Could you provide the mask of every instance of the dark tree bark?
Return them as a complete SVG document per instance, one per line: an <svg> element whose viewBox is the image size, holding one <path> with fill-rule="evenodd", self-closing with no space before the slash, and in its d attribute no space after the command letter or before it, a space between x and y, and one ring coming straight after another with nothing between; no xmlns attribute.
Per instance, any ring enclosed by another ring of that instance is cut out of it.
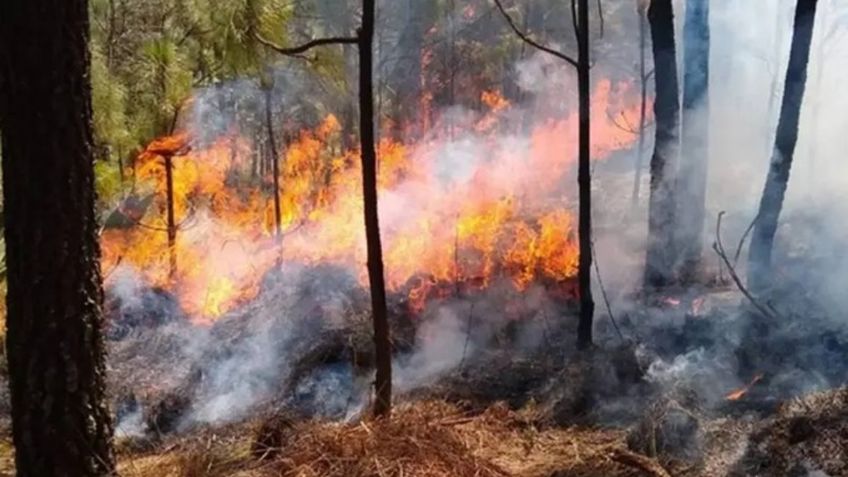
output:
<svg viewBox="0 0 848 477"><path fill-rule="evenodd" d="M639 19L639 67L640 89L640 111L638 137L638 145L635 168L633 190L631 200L631 205L633 208L637 205L641 188L645 141L645 134L647 118L647 83L646 58L647 30L646 11L647 3L640 1L637 4L637 12Z"/></svg>
<svg viewBox="0 0 848 477"><path fill-rule="evenodd" d="M684 80L682 126L682 150L677 189L677 249L679 251L677 277L688 282L694 278L702 255L705 206L709 153L709 57L710 51L709 0L688 0L684 29Z"/></svg>
<svg viewBox="0 0 848 477"><path fill-rule="evenodd" d="M112 424L105 402L104 344L102 330L102 288L99 268L92 143L88 5L85 0L6 0L0 3L0 119L8 276L7 352L17 475L21 477L100 476L113 474L115 466L111 446Z"/></svg>
<svg viewBox="0 0 848 477"><path fill-rule="evenodd" d="M649 211L648 238L644 282L647 287L662 287L672 282L674 257L673 245L674 221L673 173L675 169L679 151L679 92L675 41L674 18L672 0L652 0L648 13L651 28L652 44L655 66L655 103L654 108L656 124L655 139L655 147L650 166L651 173Z"/></svg>
<svg viewBox="0 0 848 477"><path fill-rule="evenodd" d="M771 269L772 250L779 217L782 208L798 136L800 111L805 91L810 48L817 4L817 0L798 0L795 14L794 29L782 103L773 153L765 184L753 233L749 254L748 285L750 290L757 295L768 291Z"/></svg>
<svg viewBox="0 0 848 477"><path fill-rule="evenodd" d="M279 168L279 157L273 127L271 103L272 86L268 85L265 89L264 95L265 121L269 144L272 175L273 196L275 224L274 235L279 239L281 232L281 210L279 186L280 185Z"/></svg>
<svg viewBox="0 0 848 477"><path fill-rule="evenodd" d="M589 22L589 11L588 0L579 0L578 5L577 33L578 43L578 63L577 67L579 98L579 146L578 169L579 203L579 223L578 228L579 252L578 282L580 298L580 314L578 326L577 349L585 349L591 346L594 310L594 304L591 287L592 246L591 198L590 127L590 93Z"/></svg>
<svg viewBox="0 0 848 477"><path fill-rule="evenodd" d="M367 260L373 319L376 366L376 375L375 379L376 395L373 411L375 416L388 417L391 412L392 385L391 380L391 347L388 322L382 252L378 215L378 200L376 174L376 164L373 85L373 46L375 11L375 0L363 0L362 26L359 32L359 79L361 159L362 163L364 208L367 249Z"/></svg>
<svg viewBox="0 0 848 477"><path fill-rule="evenodd" d="M168 154L163 156L166 179L166 205L167 227L167 242L169 257L169 275L172 279L175 275L177 270L176 243L176 238L177 228L175 218L174 193L173 182L173 160L172 155Z"/></svg>
<svg viewBox="0 0 848 477"><path fill-rule="evenodd" d="M125 181L125 175L123 157L123 151L119 147L117 156L118 162L117 167L118 165L119 178L121 186L123 186Z"/></svg>

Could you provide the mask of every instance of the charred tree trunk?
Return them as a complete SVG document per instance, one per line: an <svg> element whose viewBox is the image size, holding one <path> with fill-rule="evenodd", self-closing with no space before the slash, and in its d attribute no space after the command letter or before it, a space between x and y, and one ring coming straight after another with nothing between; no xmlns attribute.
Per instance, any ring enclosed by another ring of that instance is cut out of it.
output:
<svg viewBox="0 0 848 477"><path fill-rule="evenodd" d="M779 217L783 204L798 135L800 112L806 85L808 61L817 5L817 0L798 0L795 13L794 28L789 62L786 75L785 87L772 157L752 237L749 255L748 285L752 292L761 294L767 291L771 267L772 250Z"/></svg>
<svg viewBox="0 0 848 477"><path fill-rule="evenodd" d="M578 7L577 33L578 43L578 63L577 67L579 98L579 147L578 170L579 202L579 257L578 280L580 299L580 314L578 328L578 349L585 349L591 346L594 308L591 285L592 246L591 227L591 204L590 123L590 72L589 43L589 15L588 0L579 0Z"/></svg>
<svg viewBox="0 0 848 477"><path fill-rule="evenodd" d="M637 12L639 19L639 66L640 88L640 109L637 152L634 177L634 182L631 203L633 209L637 205L641 188L645 141L645 134L647 115L647 83L646 58L647 28L646 13L647 3L643 1L637 2Z"/></svg>
<svg viewBox="0 0 848 477"><path fill-rule="evenodd" d="M272 89L270 86L265 89L265 120L269 146L270 150L274 209L274 215L275 221L274 225L275 237L279 238L281 233L281 210L279 186L280 186L279 169L279 159L273 127L271 104Z"/></svg>
<svg viewBox="0 0 848 477"><path fill-rule="evenodd" d="M99 267L98 225L94 213L95 196L92 142L88 4L85 0L5 0L0 6L0 119L8 278L7 307L7 349L16 473L20 477L83 476L114 475L115 463L111 447L112 423L105 402L105 349L102 331L102 288Z"/></svg>
<svg viewBox="0 0 848 477"><path fill-rule="evenodd" d="M174 194L173 181L173 162L171 154L164 156L164 166L166 174L166 194L167 228L167 242L169 257L169 277L174 278L177 268L176 245L176 235L177 229L175 219Z"/></svg>
<svg viewBox="0 0 848 477"><path fill-rule="evenodd" d="M374 416L387 417L391 414L391 345L390 340L378 213L378 201L376 171L377 161L375 147L373 81L373 46L375 11L375 0L363 0L362 26L359 32L359 81L361 158L362 162L364 209L367 249L367 262L373 318L376 366Z"/></svg>
<svg viewBox="0 0 848 477"><path fill-rule="evenodd" d="M672 0L652 0L648 13L651 28L652 44L655 66L655 103L654 108L656 124L655 148L650 165L651 174L649 212L648 237L644 282L647 287L660 287L668 285L673 279L673 266L675 253L672 249L674 228L674 203L672 181L679 150L679 93L675 39L674 18Z"/></svg>
<svg viewBox="0 0 848 477"><path fill-rule="evenodd" d="M688 0L684 30L684 80L682 126L682 150L677 189L677 249L679 253L677 275L679 279L687 281L694 279L702 253L709 152L709 57L710 51L709 0Z"/></svg>

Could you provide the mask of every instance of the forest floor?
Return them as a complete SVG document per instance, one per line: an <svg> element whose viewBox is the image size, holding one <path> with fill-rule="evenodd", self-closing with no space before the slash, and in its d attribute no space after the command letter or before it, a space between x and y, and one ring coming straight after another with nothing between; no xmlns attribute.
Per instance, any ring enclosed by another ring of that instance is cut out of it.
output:
<svg viewBox="0 0 848 477"><path fill-rule="evenodd" d="M121 475L132 477L229 477L303 476L326 477L414 476L433 477L631 477L798 476L833 477L848 476L848 389L844 388L787 401L772 416L761 418L748 416L715 418L698 424L698 453L693 459L680 459L664 453L653 459L632 451L629 444L634 435L632 428L562 427L540 425L540 411L533 403L513 412L505 403L497 403L473 415L452 404L436 400L408 402L398 406L389 421L323 422L315 420L294 421L283 415L221 427L197 430L191 434L167 439L147 448L131 441L118 442L119 468Z"/></svg>
<svg viewBox="0 0 848 477"><path fill-rule="evenodd" d="M627 450L623 431L570 428L542 430L529 423L526 411L512 412L504 406L494 406L481 414L469 416L450 404L436 401L426 401L398 406L391 420L348 423L309 422L279 424L269 428L266 423L252 423L232 428L201 432L189 438L183 438L147 453L122 450L121 475L142 477L163 476L183 477L196 476L327 476L482 476L631 476L646 475L639 465L660 467L654 462Z"/></svg>
<svg viewBox="0 0 848 477"><path fill-rule="evenodd" d="M230 477L302 476L327 477L413 476L436 477L530 477L745 476L848 476L848 388L815 394L784 403L773 417L758 419L748 417L715 419L701 424L701 455L689 461L660 456L654 460L629 449L628 442L632 429L538 426L538 410L532 404L514 412L501 402L473 415L445 401L417 401L400 404L389 421L324 422L317 420L294 421L283 415L197 430L187 434L163 438L154 443L127 439L117 439L119 474L128 477ZM7 437L0 441L0 476L13 476L12 448Z"/></svg>

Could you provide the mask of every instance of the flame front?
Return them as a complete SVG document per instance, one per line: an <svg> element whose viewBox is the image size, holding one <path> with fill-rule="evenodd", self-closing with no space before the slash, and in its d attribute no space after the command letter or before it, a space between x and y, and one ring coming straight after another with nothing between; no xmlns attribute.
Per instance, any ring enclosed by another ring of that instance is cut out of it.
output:
<svg viewBox="0 0 848 477"><path fill-rule="evenodd" d="M256 156L250 142L234 133L186 153L184 136L155 140L138 159L135 172L140 191L147 187L153 201L135 226L106 229L102 234L104 274L121 264L132 264L150 284L172 290L187 313L200 321L211 320L256 296L265 273L281 262L330 263L353 269L361 283L367 286L360 163L357 150L337 153L341 131L337 119L330 115L316 129L301 131L281 153L280 193L283 238L273 237L274 211L270 176L252 178ZM460 282L482 288L503 278L522 291L535 281L564 284L575 275L578 259L573 198L576 182L568 179L576 160L577 115L548 121L521 135L506 134L498 125L512 107L497 91L487 91L480 96L488 111L450 139L434 134L414 145L385 139L378 144L381 229L387 285L391 291L407 293L413 307L421 308L439 283ZM604 82L597 84L592 102L593 158L600 158L635 141L634 135L614 125L609 110L635 117L637 109L626 86ZM173 154L174 207L178 229L175 249L177 268L170 273L165 218L166 202L162 154Z"/></svg>

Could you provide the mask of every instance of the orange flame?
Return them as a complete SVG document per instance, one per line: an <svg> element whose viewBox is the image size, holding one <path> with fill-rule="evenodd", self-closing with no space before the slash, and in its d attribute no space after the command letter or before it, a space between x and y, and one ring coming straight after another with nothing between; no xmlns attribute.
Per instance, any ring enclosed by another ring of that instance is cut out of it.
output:
<svg viewBox="0 0 848 477"><path fill-rule="evenodd" d="M155 195L153 203L134 228L105 230L102 236L104 271L123 263L134 265L151 285L164 287L175 293L185 311L199 321L211 320L256 296L265 273L280 262L333 263L355 270L361 283L367 286L359 151L337 152L342 130L335 116L328 116L323 123L294 137L281 156L280 196L284 237L280 241L273 237L274 210L269 178L250 175L257 157L249 141L233 134L188 152L184 134L155 140L137 161L137 182ZM537 126L527 138L507 137L494 126L511 104L496 91L487 91L480 97L490 110L466 132L477 139L472 156L466 158L461 145L433 139L415 144L405 144L385 139L378 144L380 207L387 287L392 291L407 290L412 307L420 309L427 299L440 294L438 283L460 282L482 288L499 279L509 280L518 291L535 282L563 283L575 276L578 256L573 206L573 189L564 181L576 162L578 116L573 115ZM597 85L593 99L593 156L597 159L633 142L634 136L606 120L609 107L636 116L636 104L621 103L629 88L604 81ZM177 270L170 275L165 228L164 170L159 155L173 154L175 215L179 226L176 243Z"/></svg>
<svg viewBox="0 0 848 477"><path fill-rule="evenodd" d="M735 401L740 399L746 395L754 385L760 381L764 376L761 374L756 374L753 378L748 384L742 387L727 394L726 397L727 400Z"/></svg>

